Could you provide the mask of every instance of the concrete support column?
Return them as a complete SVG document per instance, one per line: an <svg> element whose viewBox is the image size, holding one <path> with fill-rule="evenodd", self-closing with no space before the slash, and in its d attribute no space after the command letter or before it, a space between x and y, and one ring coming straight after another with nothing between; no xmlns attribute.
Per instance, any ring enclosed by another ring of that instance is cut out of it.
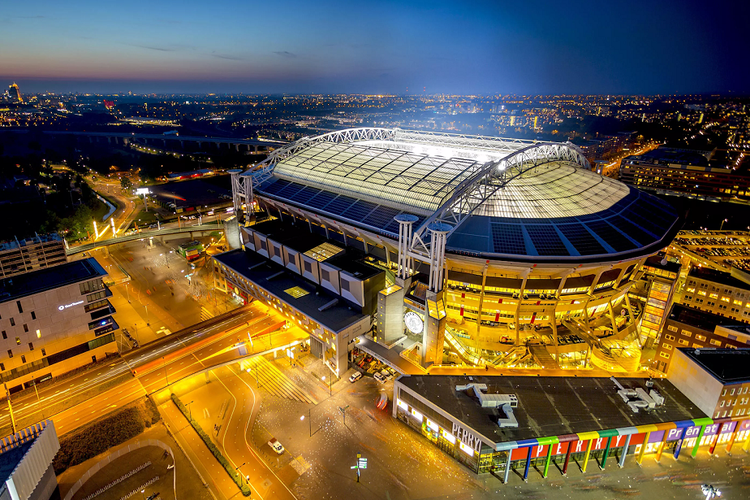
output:
<svg viewBox="0 0 750 500"><path fill-rule="evenodd" d="M568 444L568 448L566 454L562 471L562 476L567 476L567 472L570 458L573 447L573 445L578 441L570 441Z"/></svg>
<svg viewBox="0 0 750 500"><path fill-rule="evenodd" d="M399 225L398 254L398 270L397 277L404 279L410 276L413 269L413 260L409 253L411 246L413 231L413 223L419 219L416 216L408 214L401 214L394 217Z"/></svg>
<svg viewBox="0 0 750 500"><path fill-rule="evenodd" d="M610 450L612 438L612 436L608 437L607 442L600 467L601 470L604 470L606 465Z"/></svg>
<svg viewBox="0 0 750 500"><path fill-rule="evenodd" d="M530 467L530 463L532 458L532 454L533 446L529 446L531 447L528 447L528 456L526 461L524 474L523 477L524 482L528 482L528 478Z"/></svg>
<svg viewBox="0 0 750 500"><path fill-rule="evenodd" d="M543 478L547 479L549 467L551 460L552 453L552 449L553 445L550 443L548 446L548 450L545 462L545 464L543 472Z"/></svg>
<svg viewBox="0 0 750 500"><path fill-rule="evenodd" d="M430 264L429 289L437 293L443 289L445 264L445 249L447 234L452 228L450 225L442 223L432 223L427 227L431 234L430 251Z"/></svg>
<svg viewBox="0 0 750 500"><path fill-rule="evenodd" d="M677 442L673 456L676 461L679 457L680 452L685 439L688 427L684 427L682 431L681 435Z"/></svg>
<svg viewBox="0 0 750 500"><path fill-rule="evenodd" d="M748 435L745 441L742 450L747 453L750 448L750 432L748 432Z"/></svg>
<svg viewBox="0 0 750 500"><path fill-rule="evenodd" d="M620 468L624 467L625 458L626 458L630 442L632 435L627 435L625 444L622 450L621 456L618 464Z"/></svg>
<svg viewBox="0 0 750 500"><path fill-rule="evenodd" d="M589 439L587 444L587 448L585 454L583 464L581 470L582 473L585 473L587 468L588 463L592 446L594 440L593 439Z"/></svg>
<svg viewBox="0 0 750 500"><path fill-rule="evenodd" d="M731 449L735 441L736 436L741 422L737 420L734 430L731 435L728 443L726 449L727 454L731 456Z"/></svg>
<svg viewBox="0 0 750 500"><path fill-rule="evenodd" d="M699 433L696 439L696 441L691 452L691 456L694 458L696 457L698 449L700 445L701 438L703 437L706 427L706 425L702 425Z"/></svg>
<svg viewBox="0 0 750 500"><path fill-rule="evenodd" d="M658 463L660 462L663 450L665 448L667 439L669 433L667 429L666 431L665 429L663 438L661 442L657 451L657 454L655 458L656 462Z"/></svg>
<svg viewBox="0 0 750 500"><path fill-rule="evenodd" d="M642 443L640 452L639 452L637 457L636 458L636 463L640 466L641 466L643 458L645 454L646 449L651 432L646 432L643 443Z"/></svg>
<svg viewBox="0 0 750 500"><path fill-rule="evenodd" d="M508 450L508 454L506 464L504 475L504 484L507 484L509 480L509 475L511 467L511 461L512 451L514 450Z"/></svg>

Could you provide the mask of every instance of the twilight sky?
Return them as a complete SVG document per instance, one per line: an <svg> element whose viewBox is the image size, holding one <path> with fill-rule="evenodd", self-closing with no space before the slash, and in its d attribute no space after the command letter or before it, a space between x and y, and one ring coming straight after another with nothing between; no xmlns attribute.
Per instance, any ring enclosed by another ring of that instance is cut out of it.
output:
<svg viewBox="0 0 750 500"><path fill-rule="evenodd" d="M21 0L4 2L0 11L0 89L15 80L23 91L136 92L218 92L274 93L343 92L392 93L474 93L674 93L750 91L750 67L747 63L748 39L745 32L750 8L745 0L608 0L425 1L243 0L130 0L122 3L103 0Z"/></svg>

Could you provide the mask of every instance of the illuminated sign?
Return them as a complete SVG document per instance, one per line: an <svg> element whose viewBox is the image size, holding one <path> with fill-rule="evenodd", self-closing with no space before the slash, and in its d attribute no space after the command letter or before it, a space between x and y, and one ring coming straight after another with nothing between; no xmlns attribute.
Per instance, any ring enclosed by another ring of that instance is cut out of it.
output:
<svg viewBox="0 0 750 500"><path fill-rule="evenodd" d="M424 323L418 314L412 311L408 311L404 316L404 321L409 331L415 334L419 334L423 332Z"/></svg>
<svg viewBox="0 0 750 500"><path fill-rule="evenodd" d="M454 436L446 431L445 429L441 429L441 432L444 438L448 441L453 444L455 444L456 440L455 436Z"/></svg>
<svg viewBox="0 0 750 500"><path fill-rule="evenodd" d="M404 402L402 400L398 399L397 402L398 407L402 408L404 411L408 411L408 405Z"/></svg>
<svg viewBox="0 0 750 500"><path fill-rule="evenodd" d="M480 438L467 429L466 429L454 422L453 423L453 435L457 436L461 442L462 450L465 442L468 447L472 448L478 452L481 450L482 443Z"/></svg>
<svg viewBox="0 0 750 500"><path fill-rule="evenodd" d="M431 429L437 432L439 429L439 427L434 422L429 419L426 419L426 426Z"/></svg>
<svg viewBox="0 0 750 500"><path fill-rule="evenodd" d="M413 416L419 420L421 421L423 419L423 415L418 411L414 409L412 409L411 412L412 416Z"/></svg>
<svg viewBox="0 0 750 500"><path fill-rule="evenodd" d="M473 457L474 453L474 449L466 445L462 442L460 442L459 445L461 450L468 454L469 456Z"/></svg>
<svg viewBox="0 0 750 500"><path fill-rule="evenodd" d="M150 193L149 188L137 188L135 192L136 192L136 195L145 195Z"/></svg>
<svg viewBox="0 0 750 500"><path fill-rule="evenodd" d="M82 301L79 301L68 304L58 306L58 310L62 311L65 309L78 305L83 304L84 301L80 300Z"/></svg>

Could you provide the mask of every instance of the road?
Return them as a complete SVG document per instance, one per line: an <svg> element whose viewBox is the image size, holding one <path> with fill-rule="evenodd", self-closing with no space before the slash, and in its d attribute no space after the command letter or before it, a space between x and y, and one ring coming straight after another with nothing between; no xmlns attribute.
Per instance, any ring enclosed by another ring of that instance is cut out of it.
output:
<svg viewBox="0 0 750 500"><path fill-rule="evenodd" d="M238 356L237 350L228 352L227 347L235 343L238 333L247 333L248 323L259 319L261 326L267 323L266 312L263 307L250 305L152 343L111 362L83 373L62 379L55 383L39 386L37 391L26 391L12 398L14 416L20 428L25 420L37 421L43 413L45 418L53 418L61 435L110 411L116 406L121 406L161 387L156 377L152 372L143 373L144 380L132 377L131 371L158 362L167 356L174 355L168 364L167 375L172 374L174 382L190 373L203 369L203 365L198 364L198 359L212 357L209 363L214 364L228 361ZM196 361L186 364L183 356L173 354L201 345L195 352L190 354ZM7 405L2 405L0 411L0 425L5 426L9 424L9 414ZM101 394L90 398L86 395L98 390ZM159 379L165 380L163 369Z"/></svg>

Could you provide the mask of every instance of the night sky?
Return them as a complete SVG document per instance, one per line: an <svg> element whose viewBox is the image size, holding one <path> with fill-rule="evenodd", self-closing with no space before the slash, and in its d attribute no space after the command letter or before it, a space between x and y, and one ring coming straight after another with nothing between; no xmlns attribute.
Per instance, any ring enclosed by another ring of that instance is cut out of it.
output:
<svg viewBox="0 0 750 500"><path fill-rule="evenodd" d="M0 8L0 88L16 80L23 91L135 92L354 93L407 93L520 94L589 93L652 94L750 91L747 24L750 17L750 2L742 0L562 1L520 0L512 2L444 1L218 0L134 0L119 2L100 0L8 0Z"/></svg>

